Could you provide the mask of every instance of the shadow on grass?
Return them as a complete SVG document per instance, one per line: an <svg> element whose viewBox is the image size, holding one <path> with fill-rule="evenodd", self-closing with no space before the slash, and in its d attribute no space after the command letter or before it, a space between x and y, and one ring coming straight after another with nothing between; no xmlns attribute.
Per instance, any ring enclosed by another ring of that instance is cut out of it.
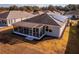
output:
<svg viewBox="0 0 79 59"><path fill-rule="evenodd" d="M78 34L79 36L78 32L79 34L78 30L79 31L77 27L75 26L71 26L70 29L69 33L69 37L66 49L65 54L78 54L79 52L79 37Z"/></svg>
<svg viewBox="0 0 79 59"><path fill-rule="evenodd" d="M14 44L22 43L24 41L19 40L22 39L22 38L17 37L19 36L14 35L10 32L12 32L12 30L6 30L8 31L4 31L0 32L0 43L13 45ZM18 39L18 38L19 38L20 39Z"/></svg>

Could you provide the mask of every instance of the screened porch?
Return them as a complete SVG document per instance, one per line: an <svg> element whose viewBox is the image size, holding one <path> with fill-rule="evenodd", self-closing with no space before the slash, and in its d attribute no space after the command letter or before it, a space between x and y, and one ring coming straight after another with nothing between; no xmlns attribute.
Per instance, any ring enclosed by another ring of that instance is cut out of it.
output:
<svg viewBox="0 0 79 59"><path fill-rule="evenodd" d="M19 24L19 25L14 25L14 30L16 33L19 33L25 36L32 36L33 38L39 39L42 38L46 33L45 34L46 26L45 25L41 25L41 24L35 24L35 23L27 23L27 24L24 24L25 23L21 24L21 25ZM22 23L22 22L21 22ZM23 24L24 24L24 25ZM24 26L25 25L25 26Z"/></svg>

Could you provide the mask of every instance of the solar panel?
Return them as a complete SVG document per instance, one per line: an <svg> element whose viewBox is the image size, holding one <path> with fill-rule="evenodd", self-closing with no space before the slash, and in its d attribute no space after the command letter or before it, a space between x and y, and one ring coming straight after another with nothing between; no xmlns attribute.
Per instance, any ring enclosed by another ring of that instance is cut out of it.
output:
<svg viewBox="0 0 79 59"><path fill-rule="evenodd" d="M62 15L56 14L50 14L51 17L54 18L59 21L64 22L67 20L67 17Z"/></svg>

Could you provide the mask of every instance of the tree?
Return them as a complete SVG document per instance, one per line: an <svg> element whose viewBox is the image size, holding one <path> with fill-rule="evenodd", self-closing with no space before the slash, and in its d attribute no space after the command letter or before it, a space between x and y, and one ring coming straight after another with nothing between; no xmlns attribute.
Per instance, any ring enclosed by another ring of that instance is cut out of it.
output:
<svg viewBox="0 0 79 59"><path fill-rule="evenodd" d="M33 11L33 10L32 6L24 6L25 10L31 12L29 11Z"/></svg>
<svg viewBox="0 0 79 59"><path fill-rule="evenodd" d="M53 11L57 10L56 9L54 6L50 5L48 6L48 10Z"/></svg>
<svg viewBox="0 0 79 59"><path fill-rule="evenodd" d="M65 8L69 11L74 10L78 10L78 5L68 4L70 5L65 6Z"/></svg>
<svg viewBox="0 0 79 59"><path fill-rule="evenodd" d="M43 11L48 10L48 7L42 7L39 9Z"/></svg>
<svg viewBox="0 0 79 59"><path fill-rule="evenodd" d="M9 11L12 10L18 10L18 7L15 5L13 5L9 7Z"/></svg>

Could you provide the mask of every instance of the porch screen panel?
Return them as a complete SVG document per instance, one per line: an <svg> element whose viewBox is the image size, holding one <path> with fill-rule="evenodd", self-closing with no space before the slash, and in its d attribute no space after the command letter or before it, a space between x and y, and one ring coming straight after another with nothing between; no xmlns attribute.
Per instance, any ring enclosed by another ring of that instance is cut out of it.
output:
<svg viewBox="0 0 79 59"><path fill-rule="evenodd" d="M39 29L37 28L33 28L33 36L37 37L41 36L39 34Z"/></svg>
<svg viewBox="0 0 79 59"><path fill-rule="evenodd" d="M23 28L22 27L18 27L20 28L18 29L20 33L23 33Z"/></svg>
<svg viewBox="0 0 79 59"><path fill-rule="evenodd" d="M29 32L29 28L24 28L24 34L27 34L28 36Z"/></svg>
<svg viewBox="0 0 79 59"><path fill-rule="evenodd" d="M45 32L45 26L43 26L40 30L40 36L42 36Z"/></svg>
<svg viewBox="0 0 79 59"><path fill-rule="evenodd" d="M34 36L39 37L39 30L40 29L36 28L36 35Z"/></svg>
<svg viewBox="0 0 79 59"><path fill-rule="evenodd" d="M14 31L17 31L18 33L18 27L16 27L15 26Z"/></svg>
<svg viewBox="0 0 79 59"><path fill-rule="evenodd" d="M32 35L32 28L29 28L29 35L33 36Z"/></svg>
<svg viewBox="0 0 79 59"><path fill-rule="evenodd" d="M34 27L33 30L33 36L35 36L35 32L36 32Z"/></svg>
<svg viewBox="0 0 79 59"><path fill-rule="evenodd" d="M0 20L0 24L2 24L2 20Z"/></svg>

